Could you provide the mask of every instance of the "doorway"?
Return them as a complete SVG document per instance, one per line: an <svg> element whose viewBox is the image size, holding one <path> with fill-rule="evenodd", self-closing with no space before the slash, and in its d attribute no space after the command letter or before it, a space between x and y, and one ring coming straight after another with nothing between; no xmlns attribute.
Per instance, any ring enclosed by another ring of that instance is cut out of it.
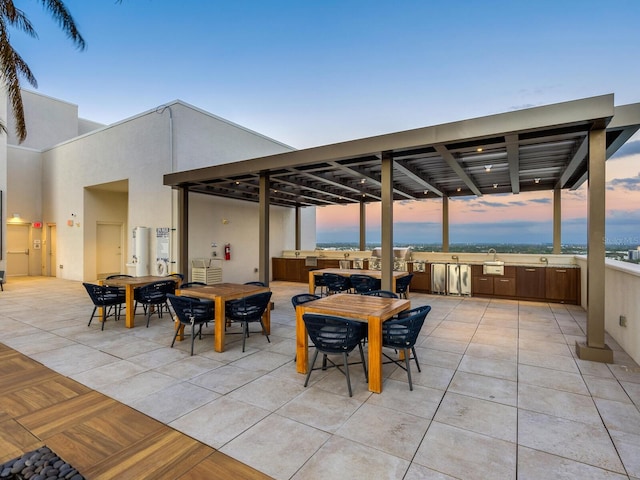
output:
<svg viewBox="0 0 640 480"><path fill-rule="evenodd" d="M30 250L30 224L7 224L7 257L6 272L7 276L29 276Z"/></svg>
<svg viewBox="0 0 640 480"><path fill-rule="evenodd" d="M57 232L55 223L47 225L46 238L46 262L45 267L47 276L57 277L57 260L56 256L57 244Z"/></svg>
<svg viewBox="0 0 640 480"><path fill-rule="evenodd" d="M123 264L122 259L123 227L123 223L101 223L97 223L96 242L96 271L98 279L103 279L110 275L122 273Z"/></svg>

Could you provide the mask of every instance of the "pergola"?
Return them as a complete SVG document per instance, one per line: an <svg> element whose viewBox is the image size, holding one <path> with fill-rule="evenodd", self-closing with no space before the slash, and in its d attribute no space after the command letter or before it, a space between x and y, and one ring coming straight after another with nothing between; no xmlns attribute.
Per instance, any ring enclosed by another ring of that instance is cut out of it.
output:
<svg viewBox="0 0 640 480"><path fill-rule="evenodd" d="M269 205L276 205L294 208L355 203L361 205L361 249L364 249L364 203L382 201L382 288L390 288L393 268L393 201L441 197L443 204L442 239L443 251L448 251L449 239L448 198L457 196L503 194L542 190L554 190L553 240L555 253L560 253L561 189L577 189L586 181L588 185L587 342L576 346L580 358L604 361L612 360L612 352L604 343L605 197L605 163L640 127L640 103L615 107L612 94L421 128L169 174L164 176L164 184L179 190L179 237L180 265L186 265L188 260L188 199L191 192L256 202L260 210L259 269L263 282L269 279ZM296 224L296 246L299 247L299 228Z"/></svg>

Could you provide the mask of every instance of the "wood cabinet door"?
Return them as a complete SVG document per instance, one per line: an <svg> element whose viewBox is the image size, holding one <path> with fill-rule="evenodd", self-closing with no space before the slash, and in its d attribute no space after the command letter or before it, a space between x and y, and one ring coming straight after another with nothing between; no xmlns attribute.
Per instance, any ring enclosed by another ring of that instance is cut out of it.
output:
<svg viewBox="0 0 640 480"><path fill-rule="evenodd" d="M414 272L414 275L412 279L410 287L412 291L416 291L420 292L429 293L431 289L431 284L430 273L424 272Z"/></svg>
<svg viewBox="0 0 640 480"><path fill-rule="evenodd" d="M516 272L516 295L520 298L545 299L545 272L546 268L542 267L517 267Z"/></svg>
<svg viewBox="0 0 640 480"><path fill-rule="evenodd" d="M472 294L483 295L494 295L494 280L492 277L484 276L473 276L472 279Z"/></svg>
<svg viewBox="0 0 640 480"><path fill-rule="evenodd" d="M279 280L283 281L286 280L286 259L282 258L272 258L272 274L273 280Z"/></svg>
<svg viewBox="0 0 640 480"><path fill-rule="evenodd" d="M499 296L516 296L516 279L512 277L495 277L494 280L494 295Z"/></svg>
<svg viewBox="0 0 640 480"><path fill-rule="evenodd" d="M552 267L546 269L546 299L570 303L578 303L578 288L579 274L580 270L576 268L558 268Z"/></svg>

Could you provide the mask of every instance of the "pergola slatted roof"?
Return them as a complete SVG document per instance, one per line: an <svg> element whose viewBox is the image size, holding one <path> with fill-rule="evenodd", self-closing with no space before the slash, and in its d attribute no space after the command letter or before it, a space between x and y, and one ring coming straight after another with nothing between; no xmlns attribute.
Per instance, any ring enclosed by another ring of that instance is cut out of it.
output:
<svg viewBox="0 0 640 480"><path fill-rule="evenodd" d="M592 128L606 128L607 159L640 128L640 104L613 107L613 94L596 97L367 138L165 175L164 184L177 188L185 188L193 192L255 202L259 201L260 173L269 173L270 204L288 207L333 205L377 201L381 201L382 161L383 153L393 159L393 200L419 200L427 198L526 192L562 188L576 189L587 180L588 133Z"/></svg>

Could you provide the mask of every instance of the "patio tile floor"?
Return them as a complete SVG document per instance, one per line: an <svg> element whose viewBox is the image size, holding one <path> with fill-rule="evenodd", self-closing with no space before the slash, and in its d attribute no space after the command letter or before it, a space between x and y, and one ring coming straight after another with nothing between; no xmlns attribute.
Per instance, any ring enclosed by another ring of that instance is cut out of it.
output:
<svg viewBox="0 0 640 480"><path fill-rule="evenodd" d="M412 306L432 305L417 346L422 372L412 367L414 391L409 392L406 373L394 365L384 366L384 391L379 396L368 391L361 368L350 368L354 395L349 398L344 377L335 370L313 372L308 388L303 387L304 377L295 371L295 316L289 298L306 290L304 283L272 282L273 300L271 344L259 333L251 334L243 354L238 326L229 328L225 353L215 353L210 334L195 342L195 356L189 357L189 340L170 348L173 330L168 316L153 319L147 329L140 314L134 330L110 319L102 332L98 321L87 327L92 306L80 282L41 277L11 278L0 295L0 335L3 343L60 373L128 405L277 479L349 478L354 479L494 479L575 478L640 479L640 368L608 337L607 342L616 353L614 366L574 359L574 341L584 337L587 316L580 307L555 304L411 294ZM212 324L204 332L212 334Z"/></svg>

